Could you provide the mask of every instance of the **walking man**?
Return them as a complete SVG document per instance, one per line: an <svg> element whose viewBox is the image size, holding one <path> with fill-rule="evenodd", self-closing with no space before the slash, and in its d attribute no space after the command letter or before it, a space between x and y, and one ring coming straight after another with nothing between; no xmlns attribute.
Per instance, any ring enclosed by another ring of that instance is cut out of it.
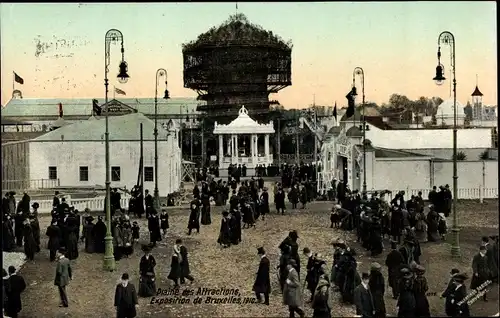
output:
<svg viewBox="0 0 500 318"><path fill-rule="evenodd" d="M55 278L54 285L58 287L61 303L58 307L68 307L68 301L66 291L66 287L69 283L69 281L73 279L72 272L70 261L65 256L66 250L63 248L60 249L56 269L56 273Z"/></svg>

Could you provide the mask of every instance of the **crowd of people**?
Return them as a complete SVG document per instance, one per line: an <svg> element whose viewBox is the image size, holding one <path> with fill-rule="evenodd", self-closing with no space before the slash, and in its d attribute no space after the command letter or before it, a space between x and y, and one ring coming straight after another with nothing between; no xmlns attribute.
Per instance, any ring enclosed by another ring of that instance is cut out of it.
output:
<svg viewBox="0 0 500 318"><path fill-rule="evenodd" d="M330 226L346 232L354 232L361 247L374 257L382 254L387 238L391 248L385 260L388 274L387 281L393 297L397 302L398 317L430 317L426 269L419 263L422 256L421 242L441 242L447 233L446 216L450 213L452 197L448 185L433 189L429 194L427 207L421 192L405 201L405 191L397 192L390 201L386 200L386 192L368 194L350 190L344 183L334 180L328 196L334 203L330 217ZM306 247L301 251L308 259L301 281L301 259L299 253L299 233L292 230L279 246L281 254L277 268L279 285L291 317L295 315L304 316L302 282L310 293L309 302L314 311L314 317L332 317L332 291L339 291L341 303L355 305L357 315L364 317L386 317L384 297L386 287L380 264L374 261L369 272L358 273L357 251L340 238L333 242L333 259L331 269L327 269L328 259ZM187 235L200 232L200 227L212 224L211 202L218 206L229 206L223 212L217 243L224 249L242 242L242 229L256 227L257 221L270 213L270 196L262 178L270 171L258 172L258 176L242 181L244 167L234 167L227 181L217 180L205 170L201 170L201 181L194 187L187 227ZM111 228L115 261L131 256L140 238L140 229L137 221L130 221L133 215L138 218L146 214L150 244L142 244L143 255L139 264L140 279L137 295L127 273L123 274L121 283L117 287L114 300L118 312L134 313L138 297L150 297L156 294L155 269L157 264L152 252L157 243L165 239L169 228L169 218L165 204L156 212L152 197L146 189L144 199L140 187L134 187L128 212L120 206L120 194L113 188L110 204L112 208ZM96 224L86 210L83 216L56 192L53 201L52 221L46 232L50 261L57 261L55 284L59 290L62 308L69 306L65 288L72 277L70 261L79 258L78 243L83 242L85 253L104 253L107 229L102 217L98 216ZM40 250L40 229L36 202L32 204L26 192L16 206L15 193L8 192L2 202L3 226L3 250L8 252L23 245L27 260L33 261ZM281 182L276 183L274 191L274 204L278 215L286 212L286 197L292 209L304 208L308 202L318 198L315 185L315 167L306 165L282 165L281 170ZM472 261L471 289L480 289L486 284L498 282L498 236L482 237L482 244ZM449 317L469 316L467 293L464 283L470 276L457 269L451 269L449 286L441 295L445 300L445 312ZM174 243L168 277L176 289L187 282L195 281L190 269L187 249L180 238ZM272 267L263 247L259 247L257 252L261 259L253 288L258 301L268 305L271 285L270 271ZM12 318L22 309L18 295L25 289L20 282L8 284L4 304ZM4 281L15 274L10 273L4 275ZM487 300L486 291L481 299Z"/></svg>

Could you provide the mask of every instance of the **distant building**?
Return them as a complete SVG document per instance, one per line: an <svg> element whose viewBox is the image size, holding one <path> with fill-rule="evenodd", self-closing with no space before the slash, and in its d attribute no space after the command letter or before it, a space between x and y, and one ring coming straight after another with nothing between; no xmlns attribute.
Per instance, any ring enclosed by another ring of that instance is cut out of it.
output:
<svg viewBox="0 0 500 318"><path fill-rule="evenodd" d="M2 181L24 181L28 184L41 180L45 180L47 184L55 184L66 187L105 185L105 120L92 118L85 121L69 124L31 140L14 142L2 144ZM137 183L139 171L140 157L140 125L143 124L144 164L144 174L145 188L152 191L154 187L154 122L141 113L133 113L126 115L109 117L109 122L111 186L130 188ZM158 179L160 195L164 196L179 189L181 178L181 155L178 143L178 132L173 130L168 131L160 127L158 134L158 154L159 158Z"/></svg>
<svg viewBox="0 0 500 318"><path fill-rule="evenodd" d="M93 108L92 99L30 99L25 98L23 99L11 99L2 109L2 132L45 132L49 131L51 126L59 119L59 104L62 104L63 117L66 123L73 123L86 120L93 115ZM196 100L196 98L173 98L166 100L158 97L158 121L160 125L165 125L170 119L174 119L178 121L186 121L187 116L197 117L199 113L195 110L201 102ZM109 108L110 116L117 116L135 113L141 113L150 119L154 119L155 110L154 103L154 98L118 98L114 99L110 99L106 105L103 99L98 100L103 113ZM17 126L9 124L4 124L4 120L22 122L24 127Z"/></svg>

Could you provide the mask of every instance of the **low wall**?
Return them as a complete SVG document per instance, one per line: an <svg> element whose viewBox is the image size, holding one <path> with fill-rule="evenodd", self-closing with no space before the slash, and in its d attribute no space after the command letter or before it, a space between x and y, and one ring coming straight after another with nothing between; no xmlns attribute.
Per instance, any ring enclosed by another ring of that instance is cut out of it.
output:
<svg viewBox="0 0 500 318"><path fill-rule="evenodd" d="M476 188L459 188L457 194L459 200L465 200L498 199L498 188L485 188L480 187ZM94 198L76 199L66 196L66 200L70 206L73 206L81 212L88 208L92 211L104 211L104 196ZM426 200L431 189L427 188L423 189L399 188L401 189L378 189L381 190L388 190L392 191L388 198L391 199L399 191L404 190L406 193L405 198L409 199L411 195L416 195L421 192L424 199ZM39 200L38 202L40 206L38 211L42 214L50 213L52 209L52 200ZM268 187L268 191L270 195L270 203L274 202L274 184L271 182L266 182L265 186ZM130 197L126 196L121 198L121 207L128 210L128 205Z"/></svg>

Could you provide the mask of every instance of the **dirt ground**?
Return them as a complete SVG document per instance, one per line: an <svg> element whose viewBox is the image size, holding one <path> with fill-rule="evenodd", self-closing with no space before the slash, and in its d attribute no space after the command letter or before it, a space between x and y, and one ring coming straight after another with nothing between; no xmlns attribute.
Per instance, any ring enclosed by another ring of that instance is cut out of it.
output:
<svg viewBox="0 0 500 318"><path fill-rule="evenodd" d="M221 208L212 208L212 224L201 228L201 233L187 236L186 230L188 213L185 209L170 212L170 228L167 240L152 252L156 259L157 288L169 289L173 284L166 279L169 272L172 245L175 239L182 238L190 253L191 270L196 281L182 289L212 288L238 288L242 297L253 297L252 287L259 262L256 248L264 245L271 262L272 291L269 306L257 304L226 304L222 305L208 304L193 304L194 296L189 297L191 304L149 304L151 299L140 299L138 317L239 317L243 316L264 317L288 317L287 308L283 306L276 275L279 254L278 245L291 229L299 232L299 248L309 247L315 252L321 253L328 261L328 267L331 267L332 253L331 240L342 236L361 254L358 258L360 271L367 271L374 260L384 265L387 248L383 255L373 258L364 255L364 250L353 240L354 236L329 228L329 213L332 203L319 202L310 205L306 210L289 211L283 216L273 213L264 220L259 220L256 228L243 230L243 242L227 249L220 248L216 242L220 225ZM118 261L116 271L111 273L102 271L102 254L85 254L81 245L80 257L73 262L74 278L67 289L69 300L69 308L58 308L58 290L53 284L55 264L48 262L48 252L45 248L37 255L34 263L27 263L21 271L28 286L22 296L24 308L18 317L111 317L115 315L113 304L115 286L122 273L128 272L137 288L139 258L142 254L138 246L131 258ZM498 201L485 204L471 203L461 203L458 208L461 225L460 239L462 260L452 260L449 243L422 243L422 264L427 270L426 274L431 294L429 298L432 316L444 316L444 301L438 297L447 285L449 269L456 267L469 273L472 256L477 252L481 236L498 233ZM478 301L470 308L473 316L487 316L498 312L498 285L490 291L489 302ZM354 307L341 305L335 293L332 315L339 317L351 317L354 313ZM386 289L386 306L388 314L395 315L395 302L390 295L390 291ZM148 240L146 223L143 218L141 224L141 239ZM44 234L50 220L44 216L40 221ZM312 309L305 304L306 316L312 316ZM47 246L45 237L41 247ZM384 267L384 278L388 274ZM307 262L303 256L302 265ZM304 291L306 298L309 291Z"/></svg>

